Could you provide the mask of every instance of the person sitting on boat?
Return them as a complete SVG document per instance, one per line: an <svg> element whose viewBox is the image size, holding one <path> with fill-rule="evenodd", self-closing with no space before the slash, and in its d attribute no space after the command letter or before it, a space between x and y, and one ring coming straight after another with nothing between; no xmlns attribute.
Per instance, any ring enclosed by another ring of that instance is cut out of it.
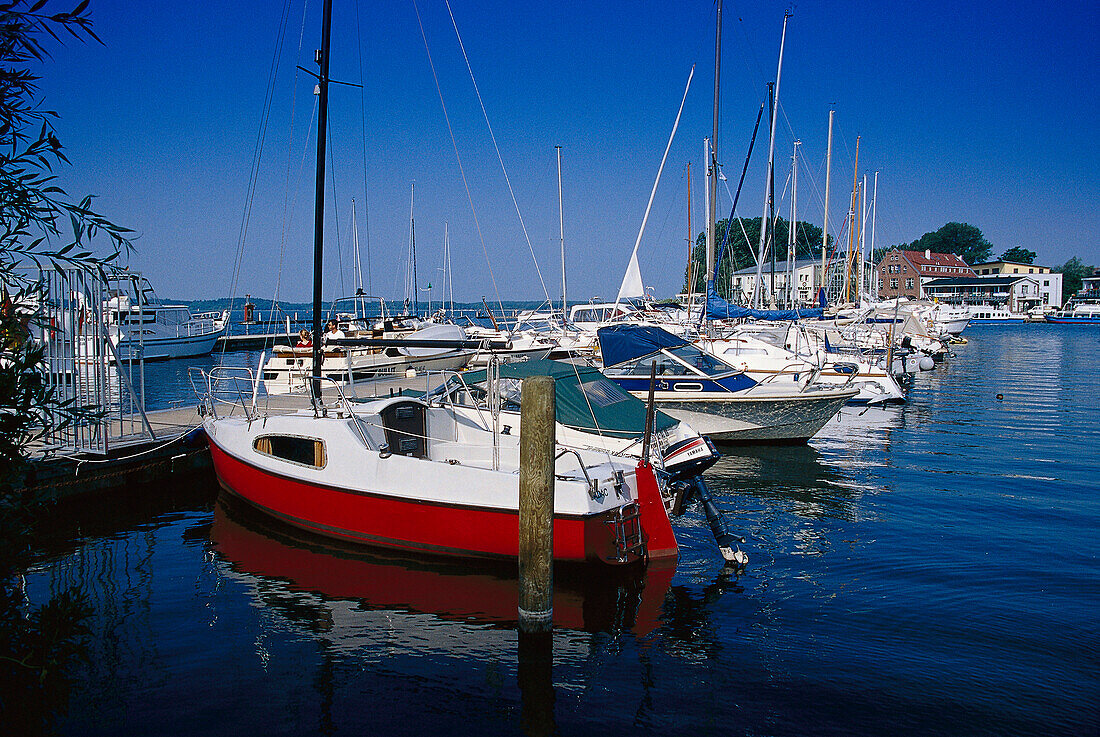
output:
<svg viewBox="0 0 1100 737"><path fill-rule="evenodd" d="M336 340L342 339L346 337L342 330L340 330L335 320L330 320L327 324L327 328L323 337L325 342L330 342Z"/></svg>
<svg viewBox="0 0 1100 737"><path fill-rule="evenodd" d="M296 347L301 348L312 348L312 336L310 331L304 329L299 332L299 338Z"/></svg>

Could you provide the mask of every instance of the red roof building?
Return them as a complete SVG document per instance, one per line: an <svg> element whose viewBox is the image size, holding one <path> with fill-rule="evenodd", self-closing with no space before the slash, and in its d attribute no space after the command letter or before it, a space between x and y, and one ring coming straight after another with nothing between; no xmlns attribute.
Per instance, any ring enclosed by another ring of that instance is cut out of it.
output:
<svg viewBox="0 0 1100 737"><path fill-rule="evenodd" d="M930 251L904 251L897 248L886 253L876 268L878 272L878 297L884 299L888 299L903 296L915 299L924 298L922 285L932 279L951 277L974 276L974 272L958 254L934 253Z"/></svg>

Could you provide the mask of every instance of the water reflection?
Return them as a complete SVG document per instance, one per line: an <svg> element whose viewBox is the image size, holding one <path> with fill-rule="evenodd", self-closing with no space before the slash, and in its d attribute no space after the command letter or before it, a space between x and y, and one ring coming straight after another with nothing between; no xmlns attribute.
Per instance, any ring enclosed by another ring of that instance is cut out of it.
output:
<svg viewBox="0 0 1100 737"><path fill-rule="evenodd" d="M225 565L224 573L250 584L263 604L292 622L308 623L311 628L331 632L336 611L347 607L332 605L338 601L353 602L356 609L367 611L393 611L432 615L440 619L509 628L517 627L518 587L515 564L458 564L447 561L349 547L288 528L222 496L215 508L209 538ZM656 628L674 570L668 567L621 573L600 568L571 569L556 567L553 606L555 628L595 632L632 632L641 638Z"/></svg>

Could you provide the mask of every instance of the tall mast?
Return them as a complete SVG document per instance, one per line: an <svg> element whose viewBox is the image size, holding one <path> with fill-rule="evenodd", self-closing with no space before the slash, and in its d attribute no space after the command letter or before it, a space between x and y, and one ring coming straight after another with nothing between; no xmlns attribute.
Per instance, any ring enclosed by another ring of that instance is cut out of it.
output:
<svg viewBox="0 0 1100 737"><path fill-rule="evenodd" d="M318 125L316 171L313 304L313 353L312 357L313 375L318 378L321 374L323 356L322 345L322 291L323 237L325 198L325 173L327 128L330 36L331 28L331 0L325 0L323 8L321 49L316 52L315 59L319 66L317 91L318 97ZM311 383L311 394L315 409L319 404L321 392L320 379L315 377Z"/></svg>
<svg viewBox="0 0 1100 737"><path fill-rule="evenodd" d="M877 275L877 270L873 261L874 257L877 207L877 188L878 170L874 174L874 178L872 200L872 223L871 230L870 253L872 272L872 276ZM872 288L872 299L878 299L877 289Z"/></svg>
<svg viewBox="0 0 1100 737"><path fill-rule="evenodd" d="M858 167L860 136L857 136L852 192L848 220L849 227L848 250L847 249L844 288L844 302L851 302L851 275L853 261L856 225L856 210L858 186Z"/></svg>
<svg viewBox="0 0 1100 737"><path fill-rule="evenodd" d="M558 181L560 238L561 258L562 296L562 320L564 325L568 315L567 308L566 285L567 287L564 235L563 201L562 192L561 145L555 146L557 155Z"/></svg>
<svg viewBox="0 0 1100 737"><path fill-rule="evenodd" d="M771 258L771 269L768 294L769 298L768 302L770 306L775 304L776 298L775 268L776 264L776 248L774 227L776 222L775 215L774 184L774 160L770 158L768 165L768 205L767 224L770 234L768 241ZM770 119L774 126L777 110L774 86L769 82L769 93ZM771 131L772 140L774 140L774 128Z"/></svg>
<svg viewBox="0 0 1100 737"><path fill-rule="evenodd" d="M820 288L827 291L827 260L828 238L828 222L831 164L831 157L834 110L829 110L829 116L825 195L823 229L822 248L821 283Z"/></svg>
<svg viewBox="0 0 1100 737"><path fill-rule="evenodd" d="M690 295L694 293L694 275L693 270L694 236L692 224L692 205L691 200L692 190L691 171L690 160L686 167L687 193L687 224L688 228L687 247L688 251L687 258L687 287L685 291L688 296L690 305Z"/></svg>
<svg viewBox="0 0 1100 737"><path fill-rule="evenodd" d="M363 284L361 262L356 217L356 200L352 197L352 221L354 252L354 262L357 278L357 293L363 293Z"/></svg>
<svg viewBox="0 0 1100 737"><path fill-rule="evenodd" d="M412 182L410 190L410 256L412 276L412 298L413 316L419 317L418 292L418 284L416 266L415 237L414 202L415 186L415 182Z"/></svg>
<svg viewBox="0 0 1100 737"><path fill-rule="evenodd" d="M858 273L859 285L858 296L861 303L864 296L865 259L866 241L866 223L868 211L867 194L867 176L864 174L860 194L861 224L859 242L859 258Z"/></svg>
<svg viewBox="0 0 1100 737"><path fill-rule="evenodd" d="M708 196L707 234L706 238L707 264L706 282L708 286L714 277L715 267L717 201L719 112L720 108L720 73L722 18L722 0L717 0L715 50L715 62L712 135L707 157Z"/></svg>
<svg viewBox="0 0 1100 737"><path fill-rule="evenodd" d="M771 111L768 171L764 204L764 212L762 217L758 250L756 281L754 285L754 293L753 306L758 308L760 304L761 283L765 249L766 220L768 219L769 204L772 197L772 174L774 167L774 152L777 104L773 104ZM778 95L784 49L786 28L791 14L789 10L785 12L777 72L774 90L775 100L778 101Z"/></svg>
<svg viewBox="0 0 1100 737"><path fill-rule="evenodd" d="M449 244L449 222L445 220L444 247L444 273L443 296L442 304L445 314L448 312L447 307L447 298L449 293L450 310L449 308L452 319L454 318L453 295L453 272L451 266L451 262Z"/></svg>
<svg viewBox="0 0 1100 737"><path fill-rule="evenodd" d="M790 309L794 302L795 289L794 285L795 269L797 258L797 230L796 226L797 208L797 187L798 151L801 144L800 140L794 142L792 161L792 193L790 213L790 220L788 228L787 285L786 308Z"/></svg>

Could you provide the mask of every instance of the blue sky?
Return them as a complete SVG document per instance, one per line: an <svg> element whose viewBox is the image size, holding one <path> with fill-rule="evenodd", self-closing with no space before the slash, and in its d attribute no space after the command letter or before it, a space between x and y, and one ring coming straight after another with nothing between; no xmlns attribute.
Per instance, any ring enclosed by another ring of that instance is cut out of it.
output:
<svg viewBox="0 0 1100 737"><path fill-rule="evenodd" d="M371 293L401 299L408 260L410 187L414 181L418 277L440 299L444 222L449 224L455 299L542 299L532 249L552 299L561 293L555 144L563 147L564 215L570 299L613 298L623 276L690 69L696 74L639 252L644 284L662 297L681 286L687 238L686 162L692 163L694 230L703 227L702 141L711 130L714 30L713 2L529 3L450 0L530 240L527 244L443 0L416 0L480 226L478 235L411 1L335 0L331 77L364 85L332 87L329 201L324 291L327 298L351 291L351 199L355 199L364 278ZM1096 121L1100 119L1100 11L1095 3L892 3L800 2L792 8L781 84L776 153L777 190L788 177L793 139L802 140L798 218L822 222L828 110L836 109L829 229L834 233L847 210L858 134L861 174L879 172L876 246L908 241L953 220L981 227L997 254L1017 244L1037 252L1040 263L1059 264L1074 255L1100 263L1100 185ZM308 301L312 274L313 82L293 66L312 67L320 26L320 0L287 3L284 40L277 54L283 4L274 2L175 4L94 0L91 15L103 44L67 42L43 69L42 102L62 116L56 127L73 166L60 175L71 195L95 194L101 211L140 234L129 265L147 274L163 296L190 299L249 294ZM774 78L785 3L759 1L725 3L720 154L731 187L735 186L766 82ZM737 214L755 218L762 213L767 142L762 134L754 154ZM247 198L268 85L273 92L252 199Z"/></svg>

